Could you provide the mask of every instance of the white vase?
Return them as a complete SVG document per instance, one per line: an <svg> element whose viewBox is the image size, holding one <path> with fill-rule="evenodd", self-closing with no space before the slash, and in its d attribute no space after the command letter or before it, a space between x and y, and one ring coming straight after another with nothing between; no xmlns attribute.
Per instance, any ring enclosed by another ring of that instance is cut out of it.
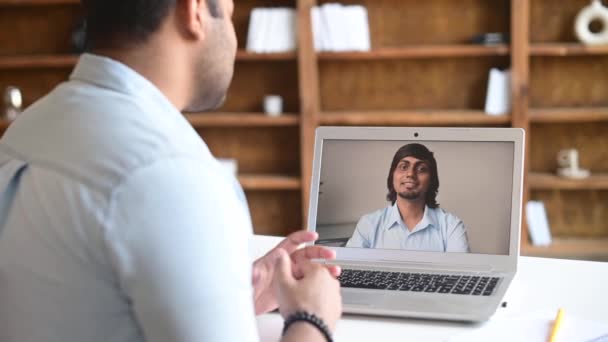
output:
<svg viewBox="0 0 608 342"><path fill-rule="evenodd" d="M608 45L608 8L602 5L601 0L592 0L590 5L583 8L576 17L575 26L575 32L578 39L583 43L587 45ZM590 30L589 25L595 20L602 22L602 31L594 33Z"/></svg>

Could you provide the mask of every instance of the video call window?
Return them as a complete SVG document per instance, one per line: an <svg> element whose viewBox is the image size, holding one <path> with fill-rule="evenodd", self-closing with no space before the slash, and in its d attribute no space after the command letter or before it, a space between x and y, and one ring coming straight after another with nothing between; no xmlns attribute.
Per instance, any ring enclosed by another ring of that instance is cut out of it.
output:
<svg viewBox="0 0 608 342"><path fill-rule="evenodd" d="M324 140L321 163L316 228L320 238L317 244L351 248L366 248L508 255L511 210L514 143L508 142L378 141L344 140Z"/></svg>

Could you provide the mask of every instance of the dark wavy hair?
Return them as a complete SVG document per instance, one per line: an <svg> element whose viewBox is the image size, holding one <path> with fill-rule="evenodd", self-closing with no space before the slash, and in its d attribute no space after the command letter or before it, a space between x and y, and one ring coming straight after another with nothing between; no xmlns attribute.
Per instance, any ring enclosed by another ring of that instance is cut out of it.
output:
<svg viewBox="0 0 608 342"><path fill-rule="evenodd" d="M431 180L429 188L426 194L425 201L426 205L431 208L438 208L439 204L436 199L439 187L439 180L438 176L437 163L434 157L434 154L423 145L415 143L405 145L398 149L393 158L387 180L387 187L388 189L387 200L394 204L397 198L397 194L393 186L393 174L399 162L404 158L410 156L425 161L429 166L431 173Z"/></svg>
<svg viewBox="0 0 608 342"><path fill-rule="evenodd" d="M159 29L162 23L168 15L170 10L175 7L177 0L81 0L86 14L86 26L87 48L120 46L122 44L136 44L145 42L151 35ZM222 15L219 5L219 0L206 0L211 15L216 18Z"/></svg>

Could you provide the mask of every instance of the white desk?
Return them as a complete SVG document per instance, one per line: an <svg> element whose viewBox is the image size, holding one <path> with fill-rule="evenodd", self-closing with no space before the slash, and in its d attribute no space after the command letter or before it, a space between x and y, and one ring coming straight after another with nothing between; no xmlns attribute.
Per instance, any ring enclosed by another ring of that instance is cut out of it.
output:
<svg viewBox="0 0 608 342"><path fill-rule="evenodd" d="M508 304L506 308L499 308L495 316L542 311L556 312L559 307L563 307L568 313L608 324L608 263L525 257L521 257L517 274L504 299ZM341 341L444 341L450 337L478 327L470 324L361 316L344 315L337 327L334 339ZM258 325L262 341L278 341L283 321L279 315L271 313L258 317ZM282 239L277 237L258 236L254 238L254 257L262 255L277 244Z"/></svg>

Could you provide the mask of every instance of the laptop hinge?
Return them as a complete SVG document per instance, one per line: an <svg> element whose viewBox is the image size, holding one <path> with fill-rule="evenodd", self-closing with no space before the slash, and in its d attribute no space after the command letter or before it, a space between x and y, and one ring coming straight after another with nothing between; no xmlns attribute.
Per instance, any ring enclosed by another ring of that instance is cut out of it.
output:
<svg viewBox="0 0 608 342"><path fill-rule="evenodd" d="M430 262L419 262L405 261L401 262L392 260L367 261L355 260L336 260L332 261L323 261L323 263L336 264L344 268L353 268L387 270L402 271L406 270L425 271L437 271L460 272L474 272L487 273L497 271L493 266L488 264L482 265L450 264Z"/></svg>

